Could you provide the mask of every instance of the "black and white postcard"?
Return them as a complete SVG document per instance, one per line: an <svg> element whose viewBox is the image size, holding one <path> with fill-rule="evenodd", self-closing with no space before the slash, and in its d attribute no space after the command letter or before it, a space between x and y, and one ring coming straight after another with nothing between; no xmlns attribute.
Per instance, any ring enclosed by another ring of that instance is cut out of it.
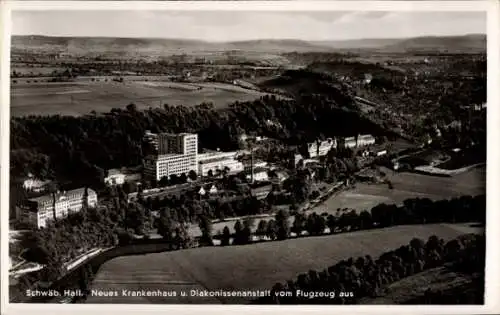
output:
<svg viewBox="0 0 500 315"><path fill-rule="evenodd" d="M498 66L498 51L489 46L498 43L498 30L490 31L497 6L493 1L465 2L452 6L450 2L344 3L294 1L289 3L221 2L213 4L124 2L122 6L97 1L77 4L52 2L33 4L22 2L8 4L6 56L2 56L6 104L2 103L2 154L2 212L3 269L8 308L68 310L121 305L119 312L132 311L135 304L169 307L180 304L202 312L217 304L293 311L300 305L343 307L355 305L364 310L382 310L372 305L393 305L400 315L418 304L430 314L440 305L442 312L489 313L499 305L493 295L498 284L498 245L493 198L488 187L496 182L487 136L499 121L489 121L499 98L490 62Z"/></svg>

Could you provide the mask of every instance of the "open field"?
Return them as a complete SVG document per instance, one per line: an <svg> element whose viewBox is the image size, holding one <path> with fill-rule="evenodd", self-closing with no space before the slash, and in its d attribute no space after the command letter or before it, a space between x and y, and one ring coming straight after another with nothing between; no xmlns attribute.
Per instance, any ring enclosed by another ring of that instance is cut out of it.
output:
<svg viewBox="0 0 500 315"><path fill-rule="evenodd" d="M356 188L340 192L335 194L324 203L305 212L310 213L315 212L319 214L326 212L330 214L337 214L337 208L341 209L345 208L354 209L360 212L364 210L370 211L373 207L381 203L392 204L400 204L406 199L419 197L434 200L448 199L465 195L475 195L484 194L486 190L485 174L485 167L483 166L468 171L451 177L440 177L411 173L395 173L390 170L384 168L382 169L393 184L393 190L389 189L387 184L373 184L357 183ZM219 234L226 225L232 234L234 231L234 225L237 221L228 221L213 223L213 234ZM255 218L253 229L255 231L260 220L268 221L275 218L271 215L267 217ZM201 231L197 225L190 226L190 233L194 236L201 236ZM293 224L294 217L290 216L290 224Z"/></svg>
<svg viewBox="0 0 500 315"><path fill-rule="evenodd" d="M387 184L373 184L357 183L356 188L342 192L333 196L323 204L309 211L319 213L326 212L335 214L338 208L347 208L354 209L360 212L364 210L369 210L380 203L393 204L398 204L409 198L427 198L434 200L447 199L464 195L475 195L484 194L486 190L486 171L485 167L479 167L451 177L440 177L411 173L396 173L386 169L383 170L393 185L393 189L389 189Z"/></svg>
<svg viewBox="0 0 500 315"><path fill-rule="evenodd" d="M118 291L118 297L107 297L89 296L87 303L245 303L249 300L242 298L211 298L189 297L189 290L195 289L218 290L246 290L269 289L277 282L283 282L311 269L320 270L330 266L343 259L365 255L376 257L382 253L407 243L414 237L425 239L434 234L447 240L467 232L478 232L478 228L468 227L464 225L456 229L449 224L435 224L419 226L403 226L317 237L293 239L279 242L272 242L241 246L219 247L209 247L169 252L115 258L102 265L92 285L93 290L108 291ZM128 297L120 295L122 289L131 290L152 290L176 291L176 297ZM179 297L182 290L188 290L188 297Z"/></svg>
<svg viewBox="0 0 500 315"><path fill-rule="evenodd" d="M248 101L256 99L265 94L258 91L251 90L228 84L220 83L187 83L136 81L128 81L121 83L111 81L105 82L96 82L74 81L76 82L52 83L24 83L12 84L11 93L11 115L16 116L21 116L33 114L50 115L48 114L77 115L87 114L94 110L98 112L105 112L113 108L124 107L131 103L135 103L139 109L162 106L163 104L193 106L205 102L212 102L217 107L222 107L236 101Z"/></svg>

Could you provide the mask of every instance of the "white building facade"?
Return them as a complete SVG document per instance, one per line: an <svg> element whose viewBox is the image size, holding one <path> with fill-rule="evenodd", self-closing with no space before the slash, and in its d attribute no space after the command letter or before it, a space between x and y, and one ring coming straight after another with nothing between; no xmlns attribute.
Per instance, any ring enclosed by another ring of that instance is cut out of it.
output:
<svg viewBox="0 0 500 315"><path fill-rule="evenodd" d="M332 148L336 148L337 146L337 142L335 139L329 138L327 140L318 142L309 143L308 146L308 151L310 158L312 158L321 156L325 156Z"/></svg>
<svg viewBox="0 0 500 315"><path fill-rule="evenodd" d="M359 135L356 137L348 137L344 138L344 146L347 148L354 148L367 146L375 144L375 138L371 135Z"/></svg>
<svg viewBox="0 0 500 315"><path fill-rule="evenodd" d="M228 168L230 173L235 173L240 172L244 170L244 166L241 162L236 159L237 153L236 151L232 152L214 152L202 154L198 155L198 175L203 176L208 176L209 170L215 175L218 170L222 171L226 168Z"/></svg>
<svg viewBox="0 0 500 315"><path fill-rule="evenodd" d="M46 195L28 200L28 202L23 206L18 208L18 217L23 219L32 225L38 228L45 227L48 221L53 219L66 217L68 214L80 211L83 207L84 203L85 188L79 188L71 191L50 195ZM91 189L88 189L87 203L89 207L93 207L97 206L97 193Z"/></svg>
<svg viewBox="0 0 500 315"><path fill-rule="evenodd" d="M120 171L115 169L110 169L112 170L108 170L108 176L104 179L104 183L109 186L120 185L124 184L126 175L121 172Z"/></svg>
<svg viewBox="0 0 500 315"><path fill-rule="evenodd" d="M180 133L182 134L158 134L158 147L159 155L146 157L143 162L145 176L154 179L158 181L165 176L187 174L192 170L196 172L198 167L197 163L198 151L198 138L197 134Z"/></svg>

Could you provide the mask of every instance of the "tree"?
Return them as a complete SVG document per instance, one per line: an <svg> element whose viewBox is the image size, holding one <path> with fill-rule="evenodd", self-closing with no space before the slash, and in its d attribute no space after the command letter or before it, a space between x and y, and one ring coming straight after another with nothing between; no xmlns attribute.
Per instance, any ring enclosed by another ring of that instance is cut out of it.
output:
<svg viewBox="0 0 500 315"><path fill-rule="evenodd" d="M187 182L187 178L188 178L185 173L182 173L179 177L179 183L182 184L186 183Z"/></svg>
<svg viewBox="0 0 500 315"><path fill-rule="evenodd" d="M195 171L194 170L190 170L188 174L188 178L192 181L196 181L198 176L197 175Z"/></svg>
<svg viewBox="0 0 500 315"><path fill-rule="evenodd" d="M331 214L327 216L326 224L330 231L330 233L334 233L337 226L337 221L336 217Z"/></svg>
<svg viewBox="0 0 500 315"><path fill-rule="evenodd" d="M234 238L233 244L239 245L243 244L243 228L242 224L240 220L237 220L234 226L235 233L234 234L235 237Z"/></svg>
<svg viewBox="0 0 500 315"><path fill-rule="evenodd" d="M222 246L226 246L230 245L230 238L231 236L229 228L226 225L223 230L222 236L221 243Z"/></svg>
<svg viewBox="0 0 500 315"><path fill-rule="evenodd" d="M176 185L179 184L180 180L179 181L179 176L177 174L174 174L170 175L170 182L172 185Z"/></svg>
<svg viewBox="0 0 500 315"><path fill-rule="evenodd" d="M299 236L304 229L305 231L305 226L306 218L304 214L302 213L297 213L294 218L294 221L292 226L291 231L295 233Z"/></svg>
<svg viewBox="0 0 500 315"><path fill-rule="evenodd" d="M242 244L247 244L251 242L252 240L252 230L254 223L252 218L246 218L244 221L243 225L243 229L241 233L242 237L242 241L241 239Z"/></svg>
<svg viewBox="0 0 500 315"><path fill-rule="evenodd" d="M260 220L256 231L256 235L260 237L261 238L265 236L266 235L267 227L267 221L265 220Z"/></svg>
<svg viewBox="0 0 500 315"><path fill-rule="evenodd" d="M166 210L165 210L160 213L160 217L158 223L158 234L160 234L167 243L172 243L173 241L173 234L175 230L175 222L171 219Z"/></svg>
<svg viewBox="0 0 500 315"><path fill-rule="evenodd" d="M280 210L276 215L275 221L276 219L277 233L277 237L279 240L283 240L288 238L290 231L289 222L288 217L289 219L289 216L288 212L284 210Z"/></svg>
<svg viewBox="0 0 500 315"><path fill-rule="evenodd" d="M208 246L212 246L213 245L212 234L212 223L210 219L206 215L202 215L200 218L199 222L199 226L202 233L201 243Z"/></svg>
<svg viewBox="0 0 500 315"><path fill-rule="evenodd" d="M167 176L163 176L158 183L159 186L162 187L168 186L170 183L169 177Z"/></svg>
<svg viewBox="0 0 500 315"><path fill-rule="evenodd" d="M275 220L270 220L267 225L267 230L266 235L272 240L276 240L278 232L278 230L277 225Z"/></svg>
<svg viewBox="0 0 500 315"><path fill-rule="evenodd" d="M188 248L192 247L192 239L188 232L188 228L186 224L177 224L177 226L175 229L175 233L174 242L177 246L177 248Z"/></svg>

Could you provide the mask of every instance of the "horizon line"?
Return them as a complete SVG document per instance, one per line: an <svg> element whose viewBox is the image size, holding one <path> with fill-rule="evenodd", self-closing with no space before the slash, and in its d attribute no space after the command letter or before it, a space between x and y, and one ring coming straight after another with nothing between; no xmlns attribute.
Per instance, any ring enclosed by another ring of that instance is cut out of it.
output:
<svg viewBox="0 0 500 315"><path fill-rule="evenodd" d="M463 34L453 34L445 35L441 34L412 36L406 37L368 37L344 39L317 39L311 40L299 38L265 38L251 39L229 40L210 40L190 38L160 37L137 37L107 36L77 35L73 36L69 35L55 35L33 34L11 34L11 38L16 37L36 37L59 38L85 38L108 39L114 39L157 40L169 40L198 42L209 43L236 43L241 42L264 41L299 41L311 43L320 42L344 42L349 41L372 40L402 40L420 38L433 38L456 37L479 36L487 36L487 33L467 33Z"/></svg>

